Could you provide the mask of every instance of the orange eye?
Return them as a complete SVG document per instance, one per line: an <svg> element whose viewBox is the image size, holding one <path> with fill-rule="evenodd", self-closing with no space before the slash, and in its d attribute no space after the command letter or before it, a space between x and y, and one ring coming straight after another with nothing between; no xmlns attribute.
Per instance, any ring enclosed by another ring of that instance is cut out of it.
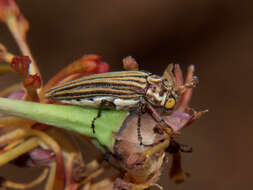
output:
<svg viewBox="0 0 253 190"><path fill-rule="evenodd" d="M164 108L169 109L173 108L176 102L174 98L170 98L166 101L165 106L166 107Z"/></svg>

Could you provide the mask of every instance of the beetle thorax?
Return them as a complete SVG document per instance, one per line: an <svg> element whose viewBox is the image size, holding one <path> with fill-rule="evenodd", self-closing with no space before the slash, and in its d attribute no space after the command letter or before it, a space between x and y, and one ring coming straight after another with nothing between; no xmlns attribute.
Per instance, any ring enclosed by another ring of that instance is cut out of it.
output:
<svg viewBox="0 0 253 190"><path fill-rule="evenodd" d="M163 107L165 103L167 98L171 93L172 90L173 92L173 84L169 81L165 80L160 77L156 75L152 75L148 77L147 80L149 84L147 89L146 90L146 95L148 102L150 102L153 106L162 107Z"/></svg>
<svg viewBox="0 0 253 190"><path fill-rule="evenodd" d="M164 79L156 75L152 75L147 78L148 85L149 83L147 90L146 88L146 92L145 96L147 97L146 100L154 106L159 107L164 107L166 102L169 97L174 97L176 101L178 98L178 96L175 87L174 81Z"/></svg>
<svg viewBox="0 0 253 190"><path fill-rule="evenodd" d="M146 96L149 103L150 102L152 105L162 107L165 103L167 95L168 94L159 87L154 85L150 85L146 92Z"/></svg>

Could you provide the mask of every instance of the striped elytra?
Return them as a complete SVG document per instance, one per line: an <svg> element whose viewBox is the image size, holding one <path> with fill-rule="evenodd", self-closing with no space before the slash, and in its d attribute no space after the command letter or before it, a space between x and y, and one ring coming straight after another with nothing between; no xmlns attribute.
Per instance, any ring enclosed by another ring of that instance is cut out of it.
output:
<svg viewBox="0 0 253 190"><path fill-rule="evenodd" d="M143 96L148 86L147 77L151 75L151 73L140 71L121 71L119 72L110 72L97 74L86 76L80 78L60 85L56 87L51 89L46 93L46 97L50 99L62 102L83 105L88 101L92 102L96 99L105 100L113 100L117 99L128 100L136 100ZM92 103L87 104L87 106L98 107L98 103L94 102L94 106Z"/></svg>

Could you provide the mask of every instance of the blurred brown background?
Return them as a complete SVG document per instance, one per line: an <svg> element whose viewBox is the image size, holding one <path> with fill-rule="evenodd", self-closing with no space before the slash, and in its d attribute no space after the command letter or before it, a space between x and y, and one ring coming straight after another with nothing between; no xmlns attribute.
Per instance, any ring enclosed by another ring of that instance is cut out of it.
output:
<svg viewBox="0 0 253 190"><path fill-rule="evenodd" d="M180 63L185 72L186 66L193 63L196 67L196 72L200 79L200 85L194 92L192 107L198 110L209 108L210 112L189 128L185 129L179 141L193 146L194 150L193 154L184 155L183 161L184 169L192 174L183 185L175 185L168 179L168 167L164 169L162 178L160 182L166 189L190 189L221 190L225 189L236 190L240 189L249 190L253 187L252 161L253 157L253 127L250 121L252 101L253 51L253 1L249 0L163 0L131 0L127 1L111 0L104 1L96 0L77 0L73 1L61 0L18 0L17 2L25 16L30 21L30 30L28 34L28 41L41 70L43 77L47 80L61 68L69 63L85 54L95 53L101 55L102 59L110 63L112 70L122 70L121 59L129 54L135 57L143 70L147 70L160 75L170 62ZM9 50L17 54L19 53L14 41L4 24L0 24L0 42L5 44ZM4 76L1 80L1 87L8 85ZM7 171L0 168L1 175Z"/></svg>

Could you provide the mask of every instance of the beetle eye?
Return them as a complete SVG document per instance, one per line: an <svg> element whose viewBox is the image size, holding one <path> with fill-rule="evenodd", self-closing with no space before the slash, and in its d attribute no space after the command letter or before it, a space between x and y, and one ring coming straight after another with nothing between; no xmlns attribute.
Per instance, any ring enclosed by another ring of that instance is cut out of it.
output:
<svg viewBox="0 0 253 190"><path fill-rule="evenodd" d="M165 106L166 107L164 108L169 109L173 108L176 102L174 98L170 98L166 101Z"/></svg>

